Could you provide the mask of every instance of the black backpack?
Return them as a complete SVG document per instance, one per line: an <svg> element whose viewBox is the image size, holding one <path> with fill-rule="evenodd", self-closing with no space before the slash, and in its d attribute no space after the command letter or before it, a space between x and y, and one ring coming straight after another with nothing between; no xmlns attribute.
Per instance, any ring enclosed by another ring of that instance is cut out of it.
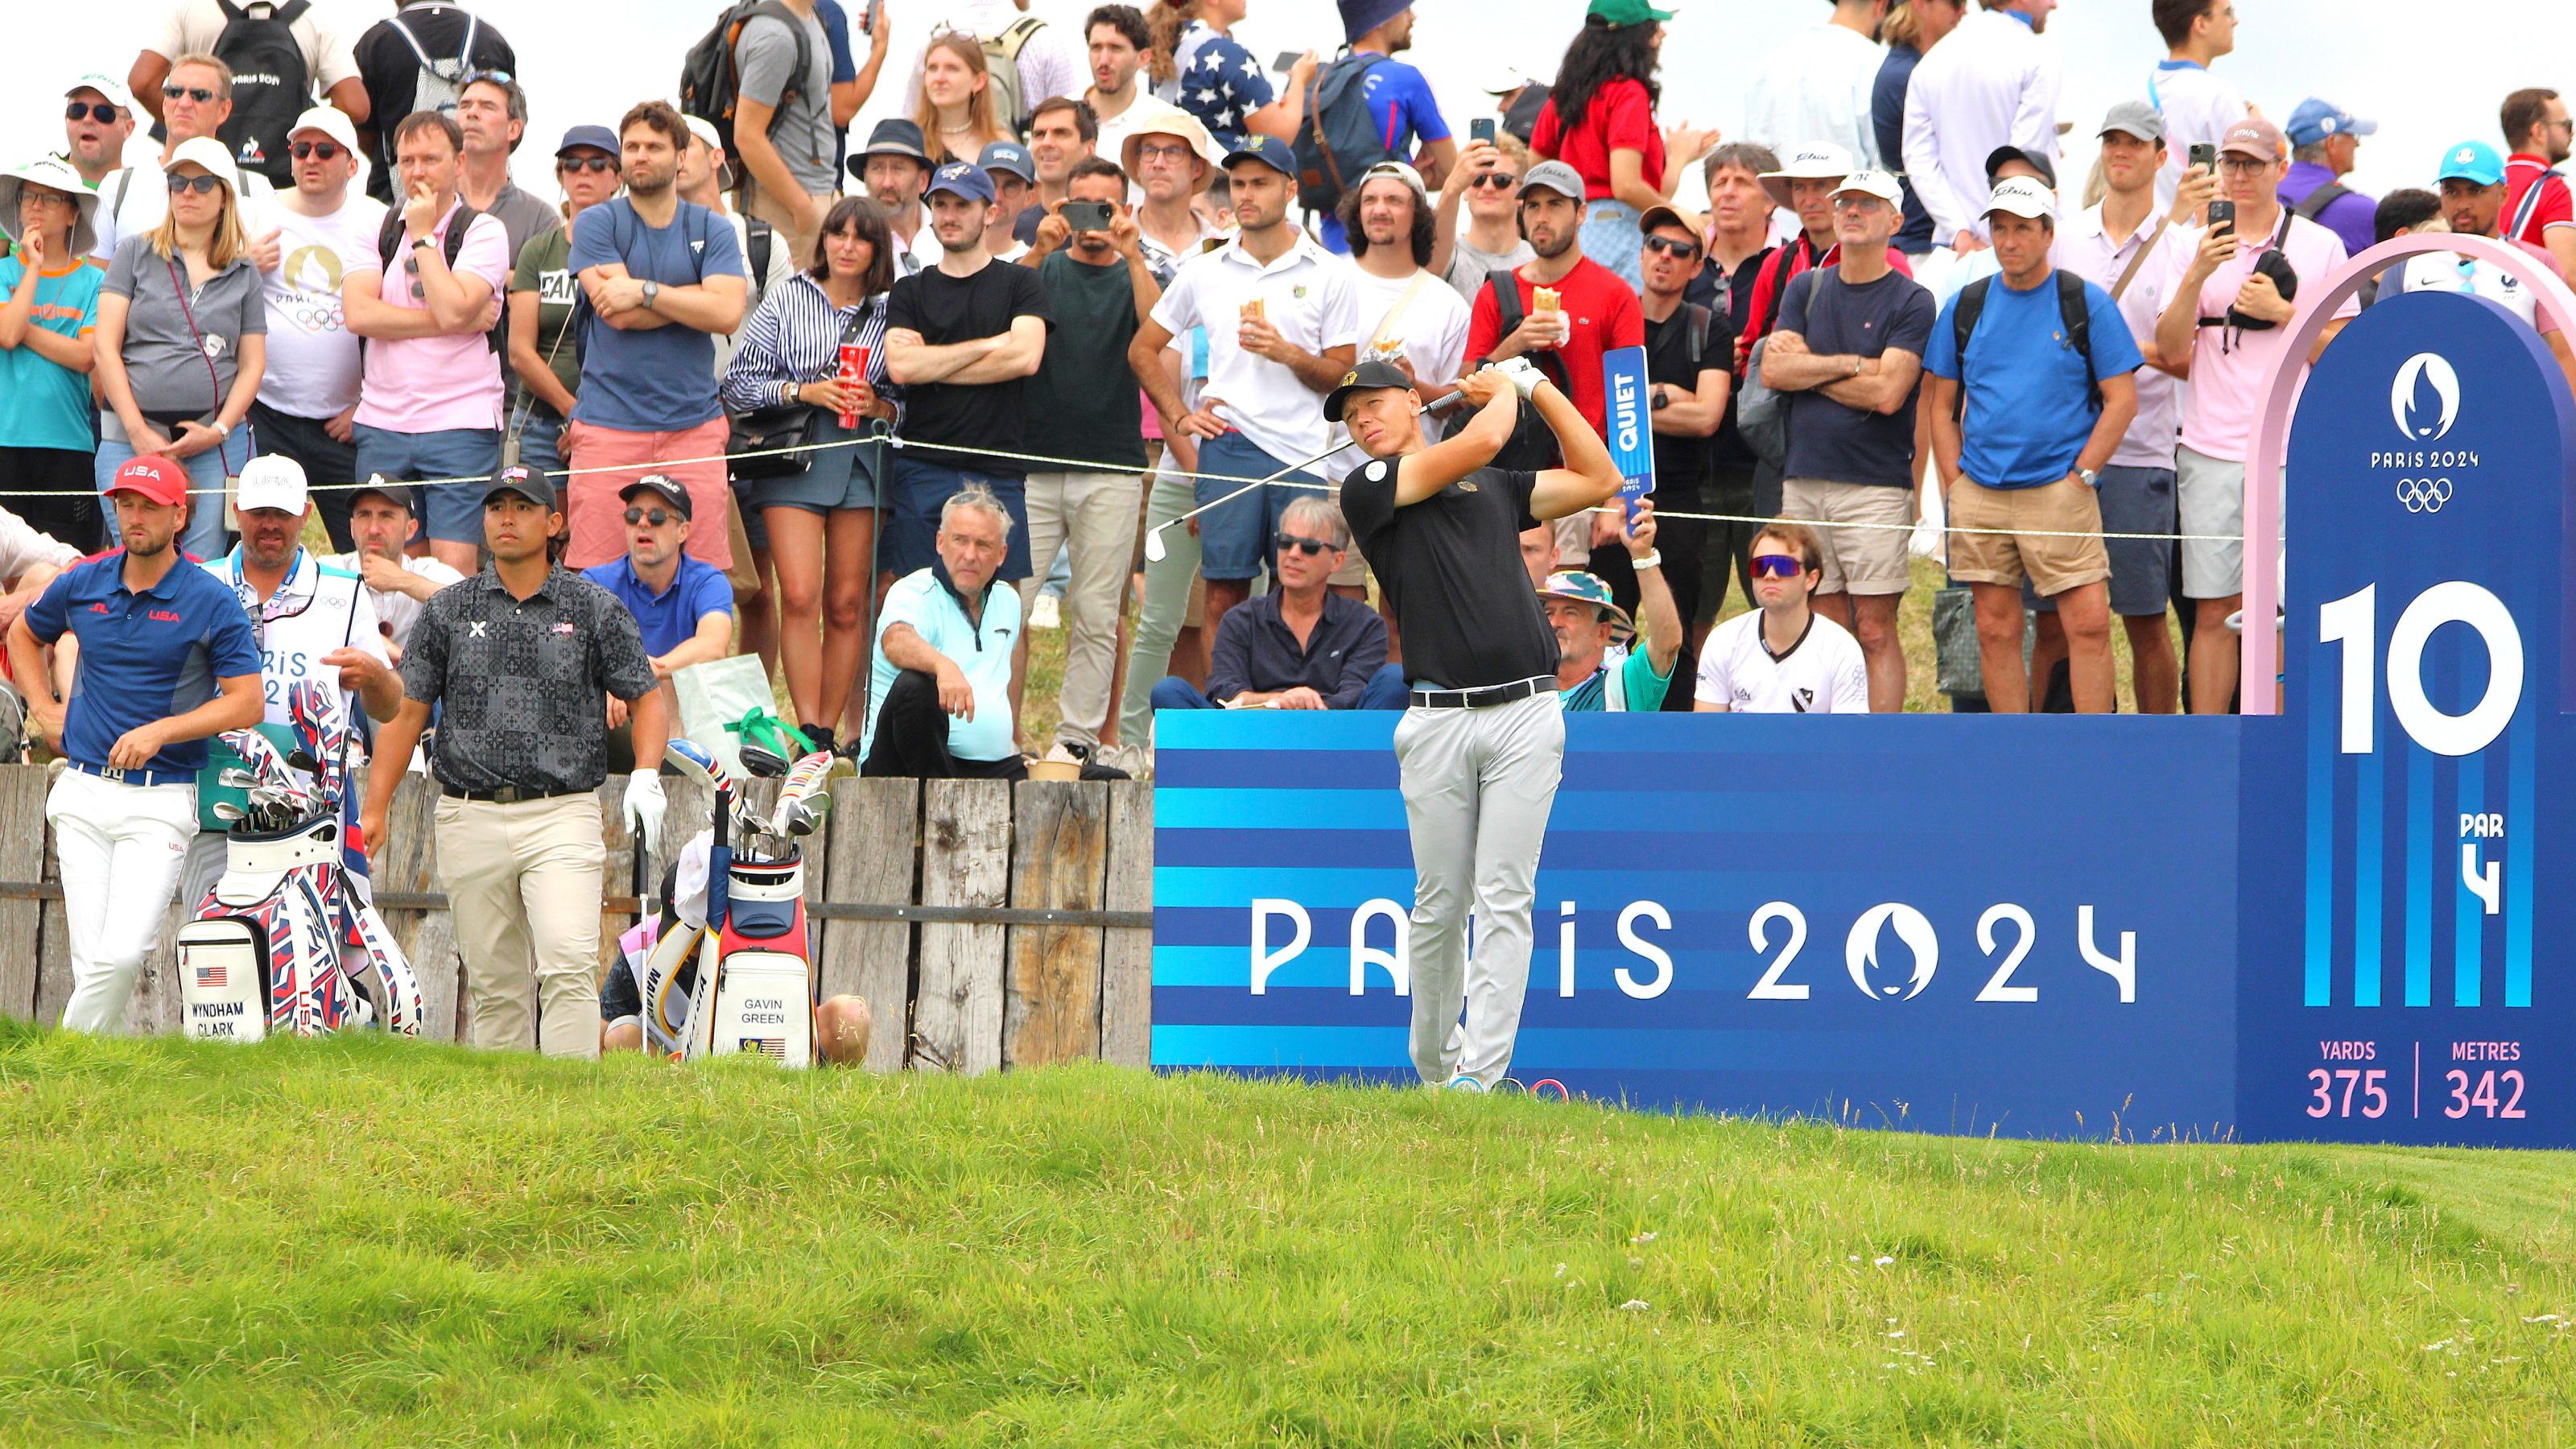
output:
<svg viewBox="0 0 2576 1449"><path fill-rule="evenodd" d="M795 42L794 83L780 96L780 108L797 95L812 60L804 22L778 0L741 0L725 7L714 24L687 52L678 88L679 108L684 114L707 120L716 130L720 144L729 156L736 155L734 128L740 97L736 51L743 29L750 19L766 16L780 20L788 26Z"/></svg>
<svg viewBox="0 0 2576 1449"><path fill-rule="evenodd" d="M389 208L378 238L378 253L385 271L390 271L399 263L397 254L406 227L401 209ZM453 271L473 221L483 214L459 202L455 216L449 225L442 249L447 266ZM486 334L488 347L497 355L505 352L506 322L506 278L503 286L504 314Z"/></svg>
<svg viewBox="0 0 2576 1449"><path fill-rule="evenodd" d="M304 55L291 27L310 10L309 0L272 4L262 0L217 0L226 20L211 52L233 72L232 112L218 134L241 168L260 173L279 186L291 185L292 171L286 143L294 121L313 104L310 77Z"/></svg>
<svg viewBox="0 0 2576 1449"><path fill-rule="evenodd" d="M1553 431L1528 398L1519 399L1514 434L1489 465L1517 471L1536 471L1559 466L1563 459ZM1498 312L1498 338L1507 337L1525 320L1526 312L1518 293L1515 271L1507 269L1489 272L1486 286L1495 299ZM1525 354L1560 390L1571 396L1564 361L1550 350ZM1486 359L1479 359L1465 370L1471 372Z"/></svg>
<svg viewBox="0 0 2576 1449"><path fill-rule="evenodd" d="M1357 52L1321 66L1309 83L1306 99L1307 123L1299 132L1293 146L1300 206L1311 212L1331 214L1339 207L1343 195L1369 167L1394 158L1370 111L1365 78L1376 65L1392 58L1377 52Z"/></svg>
<svg viewBox="0 0 2576 1449"><path fill-rule="evenodd" d="M2081 357L2086 371L2089 411L2098 414L2105 405L2090 348L2090 310L2085 279L2061 267L2054 274L2064 336L2063 345ZM1990 276L1971 283L1960 292L1954 315L1953 340L1961 374L1955 417L1963 417L1966 397L1965 364L1969 342L1995 278Z"/></svg>

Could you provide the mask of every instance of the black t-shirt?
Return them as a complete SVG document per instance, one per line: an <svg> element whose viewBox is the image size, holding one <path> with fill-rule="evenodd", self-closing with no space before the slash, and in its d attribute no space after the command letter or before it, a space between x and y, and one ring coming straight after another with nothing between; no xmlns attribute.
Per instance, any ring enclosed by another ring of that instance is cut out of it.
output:
<svg viewBox="0 0 2576 1449"><path fill-rule="evenodd" d="M1664 322L1644 321L1649 381L1695 393L1702 371L1732 372L1735 329L1724 316L1713 311L1709 314L1702 354L1695 364L1690 357L1692 304L1685 301ZM1668 510L1695 506L1701 499L1701 488L1710 467L1711 438L1673 435L1658 431L1651 435L1656 467L1657 507Z"/></svg>
<svg viewBox="0 0 2576 1449"><path fill-rule="evenodd" d="M392 158L395 127L415 110L416 85L421 73L420 59L389 19L376 22L364 32L354 46L354 58L371 107L370 126L376 135L378 155L372 158L367 194L383 203L393 203ZM404 5L395 16L433 63L451 63L464 56L471 72L502 71L516 75L518 64L513 47L491 21L454 4L433 3ZM470 18L474 35L471 55L464 55Z"/></svg>
<svg viewBox="0 0 2576 1449"><path fill-rule="evenodd" d="M1529 514L1536 473L1483 468L1418 504L1395 506L1398 460L1375 459L1354 470L1342 483L1341 504L1356 541L1394 607L1408 680L1422 687L1473 690L1555 673L1560 653L1519 554L1519 534L1536 524Z"/></svg>
<svg viewBox="0 0 2576 1449"><path fill-rule="evenodd" d="M1750 474L1759 462L1743 439L1738 426L1736 400L1732 393L1719 431L1710 441L1711 464L1713 469ZM1728 335L1730 339L1729 367L1731 371L1733 338L1740 334L1745 319L1740 313L1747 307L1762 265L1776 248L1767 247L1745 259L1729 276L1726 300L1729 308ZM1719 266L1712 258L1685 288L1685 302L1714 307L1721 297L1715 278Z"/></svg>
<svg viewBox="0 0 2576 1449"><path fill-rule="evenodd" d="M1929 290L1894 270L1868 284L1849 285L1837 269L1803 272L1788 285L1776 330L1800 333L1811 353L1875 358L1890 350L1923 355L1937 314ZM1787 393L1789 443L1785 476L1909 488L1913 486L1915 413L1920 381L1896 414L1865 412L1828 397L1821 388Z"/></svg>
<svg viewBox="0 0 2576 1449"><path fill-rule="evenodd" d="M1054 326L1046 295L1035 270L990 260L972 276L960 279L935 268L897 279L890 293L887 327L916 330L930 346L944 346L1007 333L1016 317L1033 316ZM1001 452L1025 453L1027 378L987 384L925 383L906 388L904 435L919 442L972 445ZM925 451L921 457L940 466L1009 478L1025 476L1027 465L1020 461L952 451Z"/></svg>
<svg viewBox="0 0 2576 1449"><path fill-rule="evenodd" d="M1023 452L1084 460L1141 471L1145 465L1140 391L1126 358L1128 345L1138 331L1133 287L1126 263L1113 253L1110 266L1095 266L1076 260L1068 250L1050 254L1037 270L1054 325L1040 371L1027 381Z"/></svg>

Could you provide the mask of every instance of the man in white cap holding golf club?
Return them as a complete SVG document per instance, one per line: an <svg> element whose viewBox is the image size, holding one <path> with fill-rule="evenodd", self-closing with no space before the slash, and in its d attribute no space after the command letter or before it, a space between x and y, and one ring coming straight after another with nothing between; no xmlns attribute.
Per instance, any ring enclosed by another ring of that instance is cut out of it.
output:
<svg viewBox="0 0 2576 1449"><path fill-rule="evenodd" d="M1345 479L1341 500L1357 539L1394 603L1412 695L1394 737L1418 882L1409 933L1413 1062L1426 1084L1490 1090L1511 1063L1528 975L1535 873L1561 771L1565 733L1558 679L1559 645L1520 564L1519 535L1538 524L1599 506L1616 497L1622 478L1603 441L1566 396L1525 360L1462 377L1458 390L1473 411L1434 444L1424 436L1421 397L1401 370L1374 359L1356 366L1326 398L1326 417L1343 422L1370 459ZM1510 438L1525 396L1552 430L1567 466L1532 473L1493 468L1490 461ZM1471 960L1466 932L1471 913L1478 926Z"/></svg>

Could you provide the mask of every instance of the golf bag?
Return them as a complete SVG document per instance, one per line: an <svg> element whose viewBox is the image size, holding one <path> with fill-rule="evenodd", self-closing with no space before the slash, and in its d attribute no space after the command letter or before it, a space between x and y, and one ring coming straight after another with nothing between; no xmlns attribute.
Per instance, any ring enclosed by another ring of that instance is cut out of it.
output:
<svg viewBox="0 0 2576 1449"><path fill-rule="evenodd" d="M689 844L665 883L663 920L651 931L629 932L628 960L640 988L644 1029L651 1049L683 1059L756 1052L784 1066L809 1067L814 1061L816 983L811 960L798 835L810 830L830 798L821 791L832 757L817 752L786 770L779 806L769 823L736 816L734 783L704 750L687 741L674 741L669 754L674 763L709 780L715 791L712 829ZM762 847L737 856L731 838L737 827ZM674 886L688 878L706 881L702 903ZM770 758L773 773L784 763L766 751L752 750L752 758Z"/></svg>
<svg viewBox="0 0 2576 1449"><path fill-rule="evenodd" d="M343 803L347 794L349 733L343 699L316 680L304 680L289 692L297 749L291 761L254 730L230 732L223 737L264 785L292 802L292 823L270 829L245 818L226 837L226 871L176 938L185 1034L199 1038L257 1042L274 1030L303 1036L371 1024L402 1035L419 1035L426 1014L416 975L344 855Z"/></svg>

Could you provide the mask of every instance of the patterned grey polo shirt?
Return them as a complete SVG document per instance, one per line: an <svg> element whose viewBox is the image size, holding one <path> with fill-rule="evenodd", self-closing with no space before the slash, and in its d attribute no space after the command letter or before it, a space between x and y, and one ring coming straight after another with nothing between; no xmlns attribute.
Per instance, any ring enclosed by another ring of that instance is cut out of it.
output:
<svg viewBox="0 0 2576 1449"><path fill-rule="evenodd" d="M554 794L595 790L606 774L606 694L632 701L657 686L632 614L608 591L557 564L537 592L523 601L510 594L490 567L431 596L414 627L400 672L408 698L443 705L432 764L443 784L478 793L509 787Z"/></svg>

